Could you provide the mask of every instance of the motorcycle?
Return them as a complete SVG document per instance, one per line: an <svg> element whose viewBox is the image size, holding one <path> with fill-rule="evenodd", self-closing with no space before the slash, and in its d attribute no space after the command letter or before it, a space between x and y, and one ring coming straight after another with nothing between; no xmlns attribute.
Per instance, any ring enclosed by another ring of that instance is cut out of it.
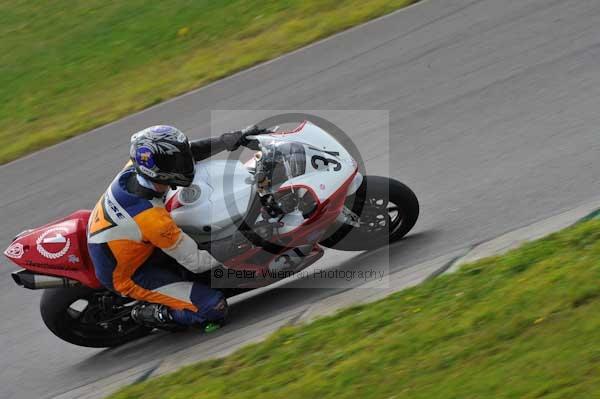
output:
<svg viewBox="0 0 600 399"><path fill-rule="evenodd" d="M194 181L192 186L169 191L165 198L165 206L179 226L195 240L200 248L207 250L222 264L207 272L198 274L181 269L187 279L200 281L222 290L227 297L271 284L305 269L322 257L326 248L348 251L372 250L400 239L412 229L418 219L419 205L417 198L410 188L397 180L376 176L362 176L355 158L333 136L307 120L294 130L283 132L272 129L248 138L246 146L255 153L245 164L238 160L207 160L197 163ZM135 300L121 296L103 287L96 277L87 249L86 234L90 210L81 210L53 222L18 234L3 254L22 269L11 274L18 286L36 290L44 289L40 305L41 316L45 324L56 336L72 344L89 347L114 347L149 334L153 328L135 323L130 314ZM230 275L236 278L215 278Z"/></svg>

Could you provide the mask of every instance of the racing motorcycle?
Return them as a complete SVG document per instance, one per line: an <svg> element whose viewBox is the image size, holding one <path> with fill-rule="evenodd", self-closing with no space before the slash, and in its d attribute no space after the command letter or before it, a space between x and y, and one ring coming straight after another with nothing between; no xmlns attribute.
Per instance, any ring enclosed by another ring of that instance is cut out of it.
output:
<svg viewBox="0 0 600 399"><path fill-rule="evenodd" d="M370 250L401 239L416 223L419 212L419 202L410 188L396 180L377 176L362 176L354 156L331 135L313 123L306 121L293 130L284 132L271 129L249 138L246 145L254 154L245 164L238 160L207 160L197 163L194 181L191 186L169 191L165 198L165 206L179 226L195 240L200 248L208 250L222 264L207 272L198 275L181 268L187 279L200 281L222 290L229 297L245 291L268 285L301 271L321 258L326 248L348 251ZM87 251L86 232L90 210L80 210L59 220L18 234L4 253L13 262L24 269L12 273L13 280L20 286L31 289L44 289L40 306L42 319L48 328L61 339L76 345L91 347L110 347L120 345L150 333L152 328L135 323L130 314L135 301L112 292L103 287L96 277ZM230 275L233 270L234 279L214 278Z"/></svg>

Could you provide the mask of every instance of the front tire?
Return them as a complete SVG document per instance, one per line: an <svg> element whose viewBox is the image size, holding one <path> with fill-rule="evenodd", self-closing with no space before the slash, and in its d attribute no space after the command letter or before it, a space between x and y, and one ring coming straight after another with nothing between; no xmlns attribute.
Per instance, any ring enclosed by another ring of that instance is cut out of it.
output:
<svg viewBox="0 0 600 399"><path fill-rule="evenodd" d="M419 215L419 202L413 191L407 186L396 180L378 176L366 176L355 195L348 198L346 206L360 217L360 227L344 224L319 244L338 250L353 251L372 250L399 240L403 237L414 227Z"/></svg>
<svg viewBox="0 0 600 399"><path fill-rule="evenodd" d="M84 287L76 287L72 288L57 288L44 290L40 304L40 310L42 318L47 327L58 337L67 342L80 346L97 348L118 346L146 335L152 330L137 324L129 317L128 308L122 306L125 300L106 291L99 291ZM103 308L99 299L103 297L114 300L116 304L108 309Z"/></svg>

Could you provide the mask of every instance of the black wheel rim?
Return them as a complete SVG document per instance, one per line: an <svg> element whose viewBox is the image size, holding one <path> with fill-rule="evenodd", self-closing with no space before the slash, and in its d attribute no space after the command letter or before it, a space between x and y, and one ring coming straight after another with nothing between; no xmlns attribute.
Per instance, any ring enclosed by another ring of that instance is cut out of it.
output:
<svg viewBox="0 0 600 399"><path fill-rule="evenodd" d="M364 202L360 218L360 225L359 230L364 233L391 236L401 225L404 218L404 214L401 207L383 196L369 196Z"/></svg>

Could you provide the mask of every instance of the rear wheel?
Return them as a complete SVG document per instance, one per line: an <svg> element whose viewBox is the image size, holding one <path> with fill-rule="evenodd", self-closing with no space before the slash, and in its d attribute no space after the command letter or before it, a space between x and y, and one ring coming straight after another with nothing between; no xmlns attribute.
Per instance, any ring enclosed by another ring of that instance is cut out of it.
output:
<svg viewBox="0 0 600 399"><path fill-rule="evenodd" d="M323 246L340 250L351 251L371 250L396 241L400 239L408 233L416 223L419 213L419 205L417 197L409 187L396 180L378 176L366 176L361 185L354 196L348 198L346 204L347 208L352 210L358 217L358 226L344 224L326 239L320 242Z"/></svg>
<svg viewBox="0 0 600 399"><path fill-rule="evenodd" d="M134 322L130 316L130 306L125 306L133 300L116 296L109 291L95 290L85 287L77 287L75 288L65 288L47 289L43 294L40 305L41 316L47 327L57 336L63 340L76 345L88 347L114 347L146 335L152 330Z"/></svg>

